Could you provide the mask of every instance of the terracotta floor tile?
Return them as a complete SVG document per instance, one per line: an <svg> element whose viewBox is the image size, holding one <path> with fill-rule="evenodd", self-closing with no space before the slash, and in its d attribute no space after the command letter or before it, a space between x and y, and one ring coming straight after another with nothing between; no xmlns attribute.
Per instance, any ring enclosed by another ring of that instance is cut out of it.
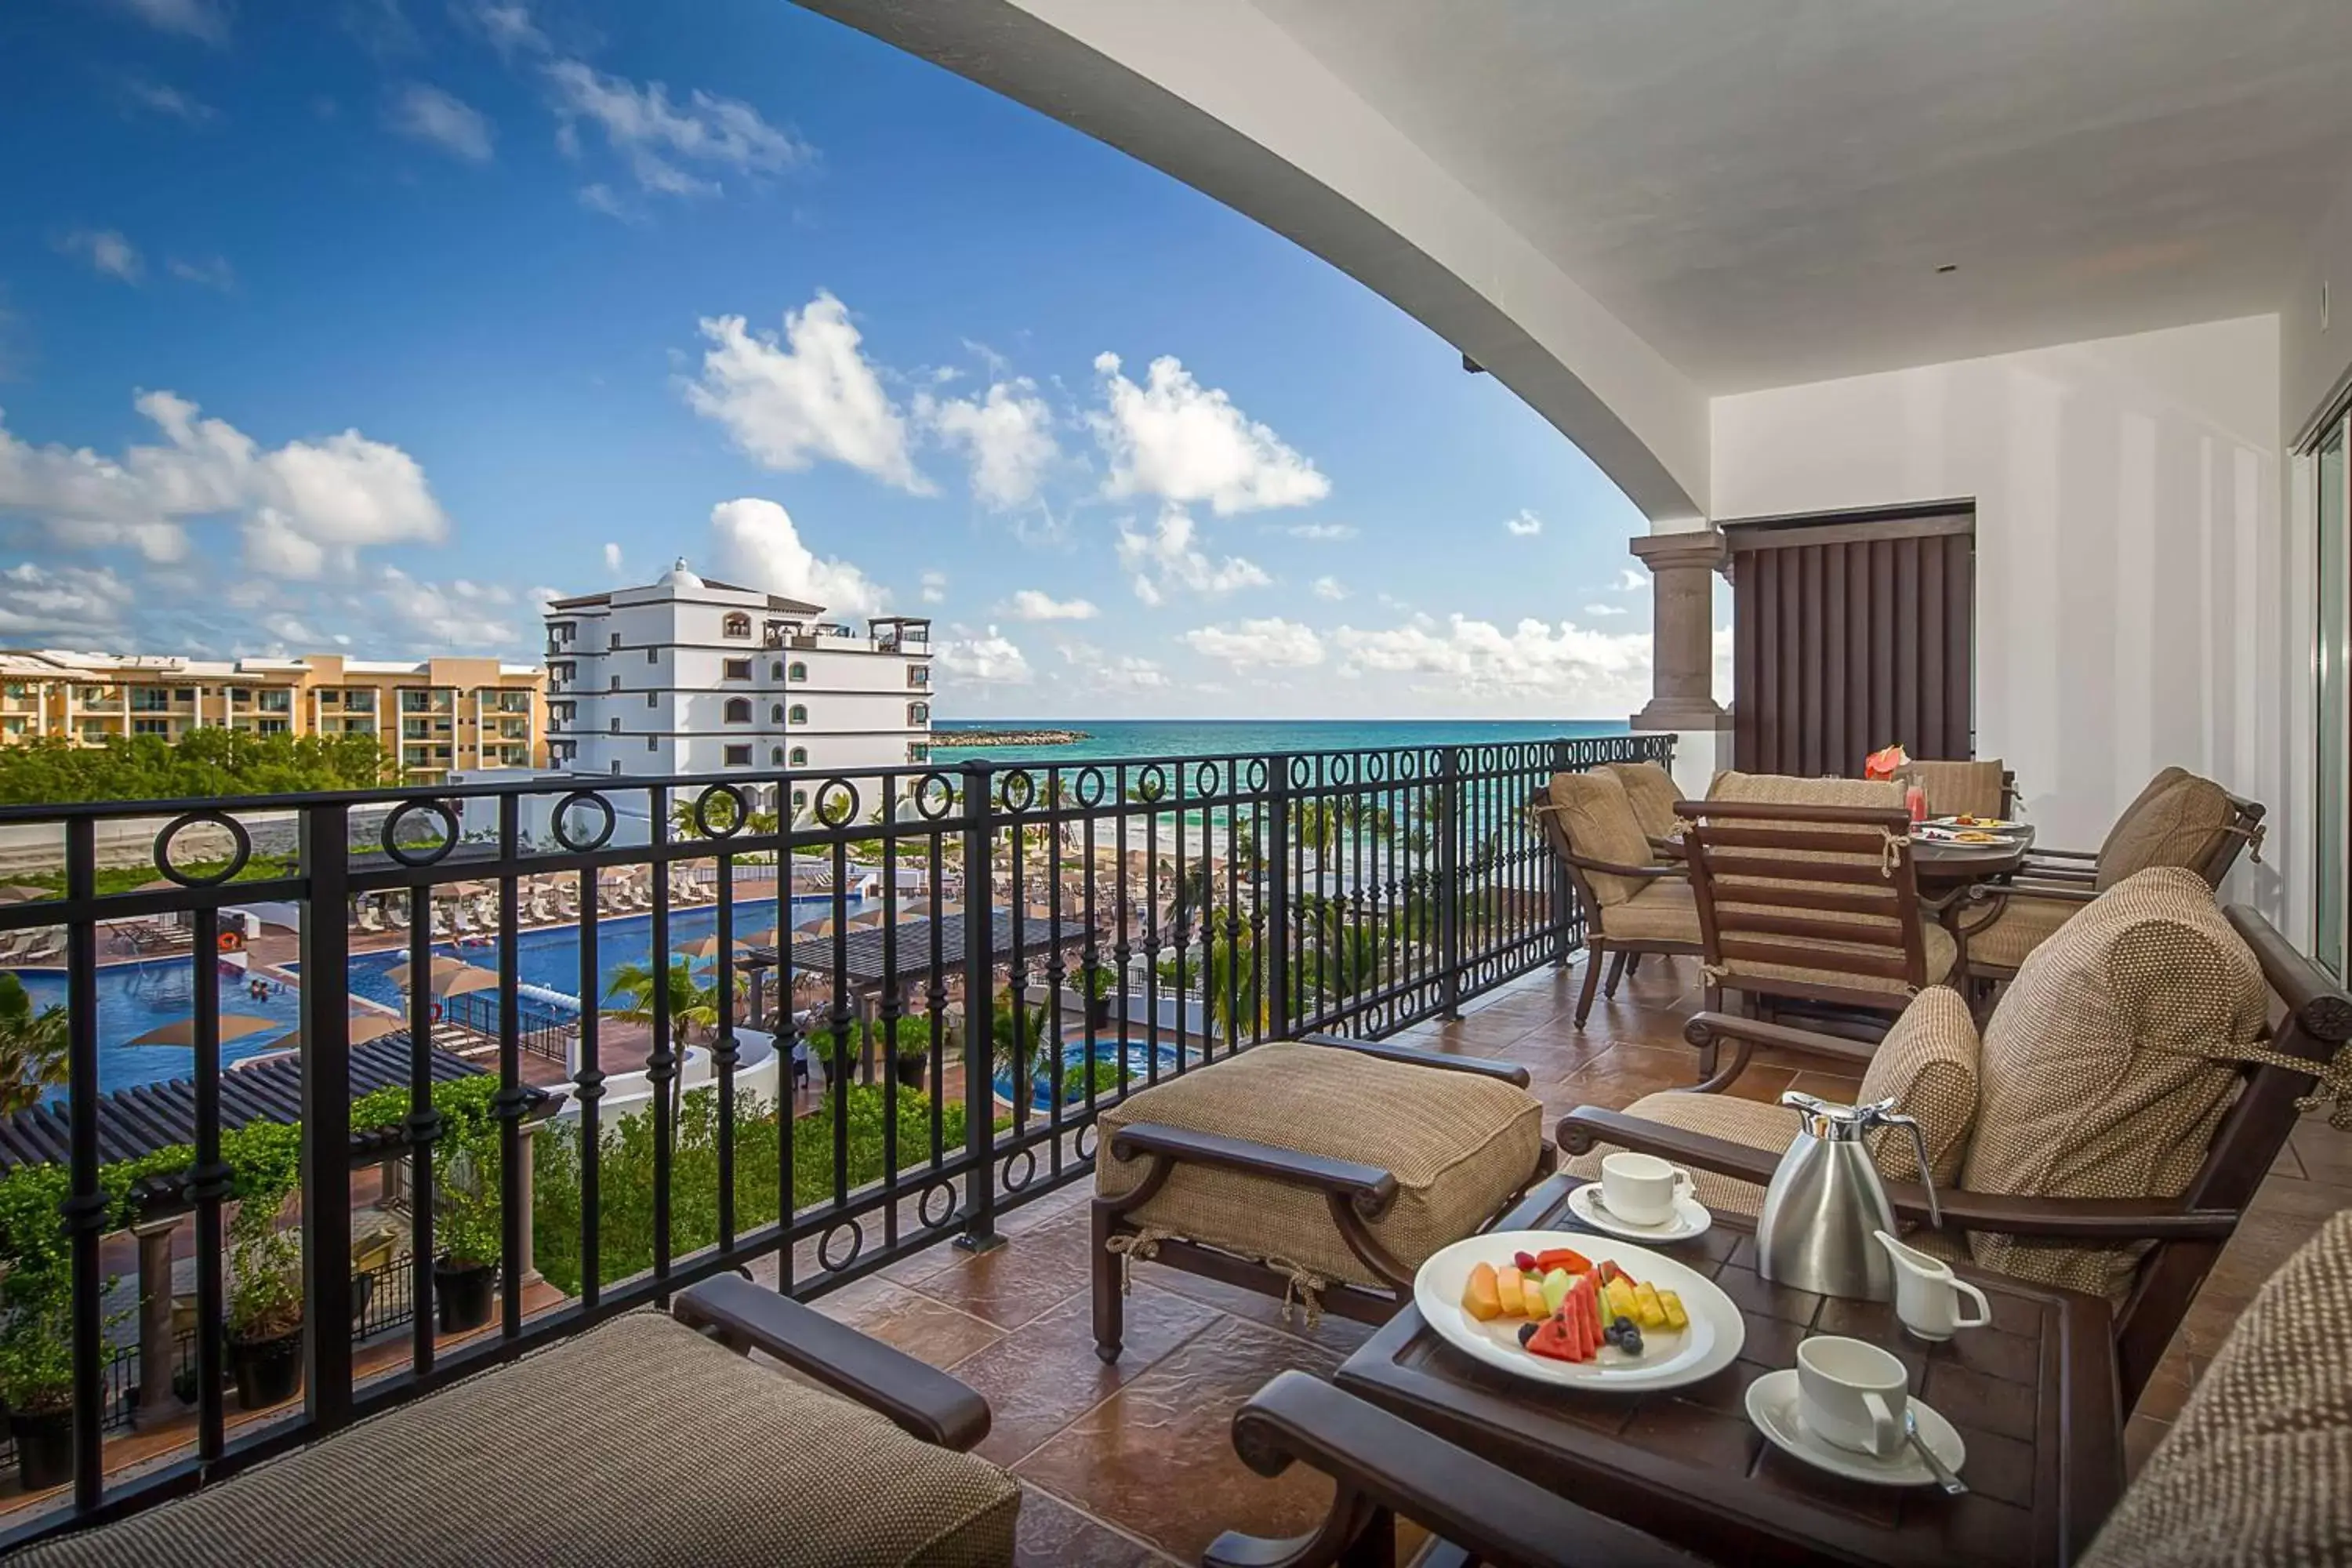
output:
<svg viewBox="0 0 2352 1568"><path fill-rule="evenodd" d="M1091 1246L1088 1215L1081 1209L1006 1239L1004 1246L977 1256L956 1253L947 1268L914 1281L915 1288L971 1315L1005 1329L1019 1328L1088 1285Z"/></svg>
<svg viewBox="0 0 2352 1568"><path fill-rule="evenodd" d="M1620 1044L1564 1081L1566 1089L1580 1097L1580 1102L1620 1110L1646 1094L1670 1089L1688 1088L1696 1079L1696 1055L1686 1049L1675 1051L1655 1047Z"/></svg>
<svg viewBox="0 0 2352 1568"><path fill-rule="evenodd" d="M2137 1413L2125 1424L2124 1441L2126 1475L2127 1479L2137 1476L2151 1453L2171 1428L2170 1423Z"/></svg>
<svg viewBox="0 0 2352 1568"><path fill-rule="evenodd" d="M2290 1140L2306 1178L2352 1189L2352 1133L2331 1128L2323 1113L2306 1114L2296 1126Z"/></svg>
<svg viewBox="0 0 2352 1568"><path fill-rule="evenodd" d="M1244 1468L1231 1447L1231 1421L1235 1409L1276 1373L1295 1365L1328 1377L1338 1359L1255 1325L1230 1320L1197 1336L1021 1462L1018 1473L1184 1562L1192 1562L1223 1530L1236 1529L1263 1536L1285 1537L1307 1531L1324 1516L1333 1493L1331 1481L1301 1466L1271 1481Z"/></svg>
<svg viewBox="0 0 2352 1568"><path fill-rule="evenodd" d="M878 1274L813 1301L815 1310L940 1368L946 1368L999 1341L1003 1330Z"/></svg>
<svg viewBox="0 0 2352 1568"><path fill-rule="evenodd" d="M1116 1364L1106 1364L1095 1354L1088 1296L1082 1292L952 1366L952 1372L989 1401L992 1417L991 1434L978 1451L1002 1464L1012 1465L1198 1333L1225 1321L1224 1314L1187 1298L1139 1283L1127 1299L1123 1354Z"/></svg>
<svg viewBox="0 0 2352 1568"><path fill-rule="evenodd" d="M1286 1321L1280 1298L1150 1263L1138 1264L1136 1277L1139 1289L1147 1282L1227 1314L1295 1337L1343 1358L1370 1338L1374 1327L1334 1315L1325 1314L1311 1330L1307 1325L1304 1312L1294 1307Z"/></svg>
<svg viewBox="0 0 2352 1568"><path fill-rule="evenodd" d="M1024 1486L1015 1545L1015 1568L1158 1568L1175 1561L1088 1516L1034 1485Z"/></svg>

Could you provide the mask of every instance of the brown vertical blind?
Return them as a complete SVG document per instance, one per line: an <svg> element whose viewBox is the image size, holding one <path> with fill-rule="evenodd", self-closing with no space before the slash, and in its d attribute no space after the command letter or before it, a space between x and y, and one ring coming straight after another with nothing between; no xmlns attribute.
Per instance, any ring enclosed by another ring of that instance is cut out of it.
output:
<svg viewBox="0 0 2352 1568"><path fill-rule="evenodd" d="M1869 752L1896 742L1919 759L1967 759L1973 752L1973 511L1940 507L1932 511L1728 525L1734 591L1734 759L1741 770L1805 775L1858 776Z"/></svg>

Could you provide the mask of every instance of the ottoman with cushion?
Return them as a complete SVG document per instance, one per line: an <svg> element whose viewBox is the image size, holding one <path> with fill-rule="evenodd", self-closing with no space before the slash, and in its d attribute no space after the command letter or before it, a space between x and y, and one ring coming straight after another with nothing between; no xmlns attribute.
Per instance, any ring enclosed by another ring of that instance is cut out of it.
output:
<svg viewBox="0 0 2352 1568"><path fill-rule="evenodd" d="M1645 953L1696 955L1702 952L1698 917L1689 884L1679 866L1662 861L1654 840L1666 836L1653 830L1643 811L1655 817L1656 806L1637 807L1636 791L1654 795L1658 781L1643 773L1628 784L1632 770L1648 770L1664 779L1666 832L1674 830L1672 780L1656 763L1604 765L1586 773L1560 773L1528 803L1528 810L1567 873L1583 921L1586 970L1574 1016L1577 1027L1584 1026L1601 984L1604 959L1608 961L1607 994L1612 997L1629 962Z"/></svg>
<svg viewBox="0 0 2352 1568"><path fill-rule="evenodd" d="M2113 888L2033 953L1977 1037L1959 996L1948 990L1923 991L1877 1046L1724 1014L1700 1013L1684 1032L1705 1051L1733 1044L1734 1058L1694 1091L1649 1096L1622 1112L1584 1106L1562 1120L1559 1135L1572 1173L1592 1173L1605 1149L1636 1148L1690 1166L1706 1204L1749 1215L1796 1128L1793 1113L1723 1096L1761 1046L1867 1063L1863 1095L1894 1099L1923 1122L1943 1192L1943 1233L1918 1237L1922 1245L1990 1270L2105 1298L2113 1310L2126 1399L2136 1398L2301 1114L2324 1109L2352 1126L2352 998L2251 909L2218 910L2210 889L2192 871L2157 868ZM1896 1215L1916 1224L1929 1212L1902 1143L1874 1151Z"/></svg>
<svg viewBox="0 0 2352 1568"><path fill-rule="evenodd" d="M622 1563L688 1568L992 1568L1012 1563L1020 1485L998 1467L964 1452L988 1431L987 1405L955 1379L743 1279L722 1275L681 1293L675 1313L643 1309L352 1425L299 1449L110 1525L38 1543L10 1560L27 1568L562 1568ZM738 1354L753 1348L770 1353L831 1393Z"/></svg>
<svg viewBox="0 0 2352 1568"><path fill-rule="evenodd" d="M1280 1295L1313 1318L1325 1310L1381 1322L1408 1300L1417 1267L1438 1248L1482 1229L1554 1163L1524 1067L1326 1037L1268 1043L1164 1081L1103 1111L1098 1120L1094 1227L1094 1326L1098 1355L1115 1361L1120 1350L1128 1264L1139 1257Z"/></svg>

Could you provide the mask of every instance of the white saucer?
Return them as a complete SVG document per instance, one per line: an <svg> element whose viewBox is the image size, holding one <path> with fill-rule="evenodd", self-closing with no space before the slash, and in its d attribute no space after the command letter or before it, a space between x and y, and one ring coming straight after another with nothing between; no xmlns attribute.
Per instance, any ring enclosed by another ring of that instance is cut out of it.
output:
<svg viewBox="0 0 2352 1568"><path fill-rule="evenodd" d="M1935 1475L1907 1442L1892 1457L1880 1458L1835 1446L1809 1431L1801 1420L1797 1370L1791 1368L1766 1374L1749 1385L1745 1403L1751 1420L1770 1442L1799 1459L1845 1479L1874 1485L1915 1486L1936 1484ZM1951 1423L1916 1396L1908 1401L1908 1408L1916 1414L1921 1439L1957 1475L1966 1461L1965 1443Z"/></svg>
<svg viewBox="0 0 2352 1568"><path fill-rule="evenodd" d="M1625 1239L1655 1244L1667 1244L1691 1239L1706 1233L1711 1227L1711 1212L1693 1198L1678 1200L1673 1219L1654 1225L1636 1225L1615 1215L1607 1208L1601 1194L1601 1184L1596 1179L1571 1189L1567 1204L1577 1219L1599 1231Z"/></svg>

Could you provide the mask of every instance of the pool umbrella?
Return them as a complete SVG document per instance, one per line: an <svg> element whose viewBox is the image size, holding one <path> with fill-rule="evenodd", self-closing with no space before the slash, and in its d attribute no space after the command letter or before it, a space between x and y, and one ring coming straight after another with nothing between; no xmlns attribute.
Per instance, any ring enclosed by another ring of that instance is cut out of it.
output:
<svg viewBox="0 0 2352 1568"><path fill-rule="evenodd" d="M0 905L13 904L50 900L57 896L46 889L24 885L0 885Z"/></svg>
<svg viewBox="0 0 2352 1568"><path fill-rule="evenodd" d="M354 1046L398 1032L405 1026L402 1021L374 1013L352 1015L349 1026L349 1042ZM282 1036L261 1048L266 1051L299 1049L302 1039L301 1031L298 1029Z"/></svg>
<svg viewBox="0 0 2352 1568"><path fill-rule="evenodd" d="M160 1026L125 1043L130 1046L170 1046L191 1047L196 1044L196 1020L192 1016ZM226 1043L276 1027L278 1020L250 1016L224 1014L218 1017L218 1039Z"/></svg>
<svg viewBox="0 0 2352 1568"><path fill-rule="evenodd" d="M499 984L498 975L488 970L446 955L435 957L431 966L427 989L430 994L442 998L494 988ZM411 988L411 965L404 961L388 972L388 977L404 991Z"/></svg>

